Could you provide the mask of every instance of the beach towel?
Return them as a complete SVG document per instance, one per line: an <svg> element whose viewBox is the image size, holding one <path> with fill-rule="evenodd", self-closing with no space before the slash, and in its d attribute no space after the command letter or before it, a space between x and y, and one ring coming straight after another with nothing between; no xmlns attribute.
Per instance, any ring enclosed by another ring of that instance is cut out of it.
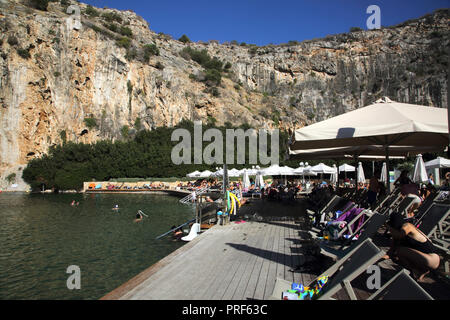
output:
<svg viewBox="0 0 450 320"><path fill-rule="evenodd" d="M364 210L363 208L354 208L350 210L341 215L335 220L333 221L339 221L348 223L350 222ZM364 221L364 215L362 215L358 221L351 226L351 233L353 233L360 226L361 226Z"/></svg>

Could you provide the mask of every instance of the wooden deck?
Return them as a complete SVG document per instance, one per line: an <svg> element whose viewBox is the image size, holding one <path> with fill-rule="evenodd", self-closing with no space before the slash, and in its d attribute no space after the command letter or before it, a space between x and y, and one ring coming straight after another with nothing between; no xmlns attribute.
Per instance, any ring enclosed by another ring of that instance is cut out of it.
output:
<svg viewBox="0 0 450 320"><path fill-rule="evenodd" d="M297 282L308 283L313 279L314 275L293 271L295 267L304 262L305 256L299 251L302 241L298 224L293 221L274 221L272 222L247 222L239 224L233 223L226 226L215 226L161 261L161 263L151 267L127 283L107 295L102 299L152 299L175 300L232 300L267 299L272 293L277 277Z"/></svg>
<svg viewBox="0 0 450 320"><path fill-rule="evenodd" d="M101 299L164 300L266 300L271 296L277 277L293 282L308 284L331 265L334 261L316 251L317 246L312 243L308 232L303 231L299 222L278 220L262 222L254 221L237 224L233 222L226 226L215 225L196 238L107 295ZM434 299L445 300L450 298L450 288L447 281L437 281L434 277L421 285ZM369 275L364 272L352 282L358 299L366 299L374 292L367 289L366 282ZM382 269L382 285L402 268L388 260L377 263ZM388 240L382 236L380 232L374 239L374 243L386 251ZM342 290L333 297L339 300L349 300L347 294Z"/></svg>

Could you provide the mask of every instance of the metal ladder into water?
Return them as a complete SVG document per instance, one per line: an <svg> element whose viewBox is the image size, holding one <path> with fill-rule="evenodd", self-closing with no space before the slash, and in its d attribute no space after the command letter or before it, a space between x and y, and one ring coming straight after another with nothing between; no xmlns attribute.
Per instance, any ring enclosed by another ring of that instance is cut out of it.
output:
<svg viewBox="0 0 450 320"><path fill-rule="evenodd" d="M190 194L179 200L181 204L192 204L192 193L190 193ZM198 190L195 190L195 193L196 197L197 197L204 193L208 191L208 187L205 187Z"/></svg>

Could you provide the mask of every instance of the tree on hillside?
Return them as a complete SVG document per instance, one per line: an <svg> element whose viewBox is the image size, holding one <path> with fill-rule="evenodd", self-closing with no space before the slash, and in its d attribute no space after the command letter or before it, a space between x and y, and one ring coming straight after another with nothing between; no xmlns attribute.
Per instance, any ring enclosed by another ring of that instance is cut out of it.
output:
<svg viewBox="0 0 450 320"><path fill-rule="evenodd" d="M180 42L186 43L190 43L191 42L189 38L184 34L178 39Z"/></svg>

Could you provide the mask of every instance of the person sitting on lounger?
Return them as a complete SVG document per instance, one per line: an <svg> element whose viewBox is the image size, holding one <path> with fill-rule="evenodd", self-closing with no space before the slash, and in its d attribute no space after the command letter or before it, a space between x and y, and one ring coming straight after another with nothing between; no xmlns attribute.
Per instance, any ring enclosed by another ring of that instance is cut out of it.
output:
<svg viewBox="0 0 450 320"><path fill-rule="evenodd" d="M391 214L388 224L388 229L393 239L393 244L391 248L384 257L386 259L392 259L411 271L419 282L423 281L424 277L432 270L436 270L439 266L440 262L440 258L435 252L434 246L428 237L413 225L413 224L406 222L403 216L400 212L395 212Z"/></svg>

